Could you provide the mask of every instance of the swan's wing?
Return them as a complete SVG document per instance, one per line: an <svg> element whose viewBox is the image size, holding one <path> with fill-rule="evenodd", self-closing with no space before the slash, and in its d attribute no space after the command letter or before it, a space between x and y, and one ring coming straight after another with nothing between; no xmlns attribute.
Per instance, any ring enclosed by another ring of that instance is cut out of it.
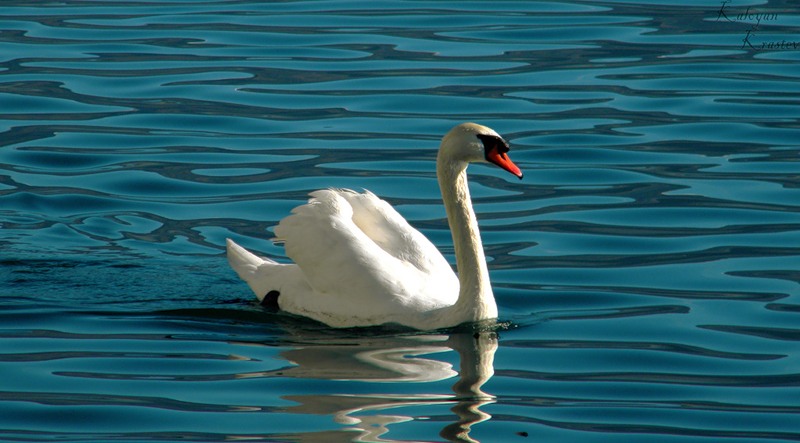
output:
<svg viewBox="0 0 800 443"><path fill-rule="evenodd" d="M309 284L321 295L328 295L346 297L348 303L375 305L377 301L404 304L406 299L422 297L441 282L457 282L448 265L449 275L432 275L416 266L425 261L419 258L416 263L403 257L433 250L446 263L430 242L416 249L406 243L424 236L411 228L402 227L402 217L381 200L373 196L359 200L359 195L350 191L324 190L314 192L308 203L294 209L291 215L282 220L275 229L277 239L284 242L287 255L301 268ZM386 205L376 205L377 201Z"/></svg>
<svg viewBox="0 0 800 443"><path fill-rule="evenodd" d="M339 195L349 202L353 210L353 222L373 241L388 253L398 259L408 263L423 272L435 275L445 273L452 274L452 269L447 261L440 252L424 235L414 228L387 202L368 191L361 193L348 190L339 190Z"/></svg>

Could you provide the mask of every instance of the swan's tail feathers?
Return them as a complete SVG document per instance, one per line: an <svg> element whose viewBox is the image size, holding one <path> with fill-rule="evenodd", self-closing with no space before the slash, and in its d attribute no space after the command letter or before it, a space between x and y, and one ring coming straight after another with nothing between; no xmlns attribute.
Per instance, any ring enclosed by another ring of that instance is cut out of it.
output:
<svg viewBox="0 0 800 443"><path fill-rule="evenodd" d="M242 280L246 282L261 301L270 290L270 277L274 268L281 266L280 264L272 260L259 257L234 242L230 239L227 239L227 256L229 263Z"/></svg>

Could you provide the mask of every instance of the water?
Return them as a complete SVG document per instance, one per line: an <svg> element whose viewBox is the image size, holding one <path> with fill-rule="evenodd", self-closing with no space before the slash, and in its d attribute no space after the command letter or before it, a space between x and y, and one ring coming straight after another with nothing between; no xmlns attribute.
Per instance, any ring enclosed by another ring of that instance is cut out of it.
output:
<svg viewBox="0 0 800 443"><path fill-rule="evenodd" d="M0 25L0 384L0 439L8 441L338 441L767 442L800 440L800 161L800 49L800 19L794 2L686 2L665 0L646 2L310 2L4 2ZM452 258L452 247L434 176L435 149L442 134L461 121L480 121L506 136L526 176L522 182L499 170L473 165L470 178L504 327L496 331L457 330L414 333L385 329L338 331L259 308L224 260L224 238L280 259L284 250L267 242L271 227L312 190L327 187L367 188L387 199Z"/></svg>

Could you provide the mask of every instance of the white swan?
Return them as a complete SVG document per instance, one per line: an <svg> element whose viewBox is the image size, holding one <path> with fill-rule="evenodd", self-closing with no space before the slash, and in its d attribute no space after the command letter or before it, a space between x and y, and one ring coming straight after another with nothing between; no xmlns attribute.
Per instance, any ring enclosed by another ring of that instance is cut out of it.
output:
<svg viewBox="0 0 800 443"><path fill-rule="evenodd" d="M387 203L369 192L359 193L348 190L322 190L313 192L307 204L297 207L275 227L276 240L284 243L286 254L295 264L282 264L258 257L227 239L228 262L264 304L276 304L279 309L319 321L333 327L357 327L394 323L422 330L430 330L497 318L498 311L489 280L488 270L467 183L466 168L470 162L491 162L522 179L522 171L507 157L508 145L493 129L473 123L464 123L453 128L442 139L437 158L437 176L454 242L458 278L437 248Z"/></svg>

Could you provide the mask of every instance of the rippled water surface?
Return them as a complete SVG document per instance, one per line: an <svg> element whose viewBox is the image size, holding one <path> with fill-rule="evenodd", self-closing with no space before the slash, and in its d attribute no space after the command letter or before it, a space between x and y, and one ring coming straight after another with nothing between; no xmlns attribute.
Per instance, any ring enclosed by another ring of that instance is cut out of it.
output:
<svg viewBox="0 0 800 443"><path fill-rule="evenodd" d="M764 442L800 440L800 13L795 2L704 1L570 2L124 1L5 1L0 18L0 439L8 441L330 441ZM264 255L283 259L283 249L270 243L271 227L316 188L367 188L387 199L452 259L452 245L434 177L435 150L443 133L461 121L483 122L507 137L525 180L480 165L471 167L471 186L504 327L490 332L466 328L422 334L386 329L340 331L260 308L226 263L222 247L227 236Z"/></svg>

